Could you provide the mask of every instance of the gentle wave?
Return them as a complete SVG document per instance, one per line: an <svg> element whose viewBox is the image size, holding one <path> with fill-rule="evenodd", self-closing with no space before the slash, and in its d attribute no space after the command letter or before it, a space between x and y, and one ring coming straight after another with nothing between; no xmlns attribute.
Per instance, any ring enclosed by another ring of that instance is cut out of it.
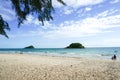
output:
<svg viewBox="0 0 120 80"><path fill-rule="evenodd" d="M120 48L118 47L116 48L92 48L78 49L69 49L55 48L51 48L45 49L47 48L39 49L0 49L0 53L7 54L5 53L9 54L7 53L12 54L16 53L19 54L29 54L40 55L53 56L57 56L72 57L77 57L92 58L105 58L110 59L115 53L117 56L117 58L120 58L119 55L120 57Z"/></svg>

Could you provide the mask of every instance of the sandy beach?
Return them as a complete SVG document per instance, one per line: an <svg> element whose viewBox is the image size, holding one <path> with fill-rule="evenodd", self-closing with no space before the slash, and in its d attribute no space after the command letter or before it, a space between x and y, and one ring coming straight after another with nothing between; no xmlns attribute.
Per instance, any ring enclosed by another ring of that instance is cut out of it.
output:
<svg viewBox="0 0 120 80"><path fill-rule="evenodd" d="M61 57L43 56L37 55L19 54L0 54L0 80L120 80L120 61L116 60L117 61L107 60L89 59L79 58L75 58Z"/></svg>

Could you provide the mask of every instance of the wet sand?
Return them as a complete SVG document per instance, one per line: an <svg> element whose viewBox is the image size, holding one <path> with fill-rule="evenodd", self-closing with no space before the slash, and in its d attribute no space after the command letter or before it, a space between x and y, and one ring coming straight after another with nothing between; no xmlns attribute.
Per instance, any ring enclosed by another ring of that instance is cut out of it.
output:
<svg viewBox="0 0 120 80"><path fill-rule="evenodd" d="M103 60L93 59L77 58L59 57L41 56L37 55L19 54L0 54L0 80L120 80L120 61L116 60L117 61L109 60Z"/></svg>

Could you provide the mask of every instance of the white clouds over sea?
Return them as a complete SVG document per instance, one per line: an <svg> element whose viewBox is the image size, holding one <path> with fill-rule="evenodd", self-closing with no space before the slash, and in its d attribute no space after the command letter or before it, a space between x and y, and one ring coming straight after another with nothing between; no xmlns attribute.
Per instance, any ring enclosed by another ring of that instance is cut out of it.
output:
<svg viewBox="0 0 120 80"><path fill-rule="evenodd" d="M14 38L15 43L16 42L20 40L16 39L17 38L23 38L21 39L26 40L29 38L29 40L38 42L42 41L41 45L42 44L47 42L44 41L48 40L49 41L48 45L52 47L58 47L61 45L52 46L52 42L54 42L54 45L59 43L56 42L60 42L63 45L67 43L64 41L72 42L76 41L78 42L85 41L86 46L94 46L92 47L99 46L120 46L120 44L116 44L119 43L120 43L120 37L119 39L120 29L120 0L64 0L64 1L67 5L68 6L63 6L63 5L57 2L57 0L53 0L53 4L55 8L55 13L52 14L54 19L53 21L45 21L45 25L43 26L42 27L41 22L39 22L37 18L36 18L32 15L27 16L27 21L23 22L25 23L21 25L24 30L23 32L20 28L19 31L20 32L14 32L14 34L10 33L11 38ZM1 2L0 9L0 14L2 14L5 19L9 21L14 19L15 13L11 9L7 8L5 8L9 6L2 5L2 3ZM4 40L0 42L0 43L4 42ZM9 3L4 3L7 4ZM24 40L23 43L24 45ZM37 40L36 38L37 36Z"/></svg>

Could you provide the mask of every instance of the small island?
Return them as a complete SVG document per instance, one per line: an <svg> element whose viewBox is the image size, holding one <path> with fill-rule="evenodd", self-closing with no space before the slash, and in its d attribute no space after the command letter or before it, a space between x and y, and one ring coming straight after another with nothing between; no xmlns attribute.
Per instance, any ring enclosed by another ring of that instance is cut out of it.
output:
<svg viewBox="0 0 120 80"><path fill-rule="evenodd" d="M33 49L34 47L35 46L31 45L24 48L25 49Z"/></svg>
<svg viewBox="0 0 120 80"><path fill-rule="evenodd" d="M82 44L78 43L71 43L70 45L65 48L85 48Z"/></svg>

